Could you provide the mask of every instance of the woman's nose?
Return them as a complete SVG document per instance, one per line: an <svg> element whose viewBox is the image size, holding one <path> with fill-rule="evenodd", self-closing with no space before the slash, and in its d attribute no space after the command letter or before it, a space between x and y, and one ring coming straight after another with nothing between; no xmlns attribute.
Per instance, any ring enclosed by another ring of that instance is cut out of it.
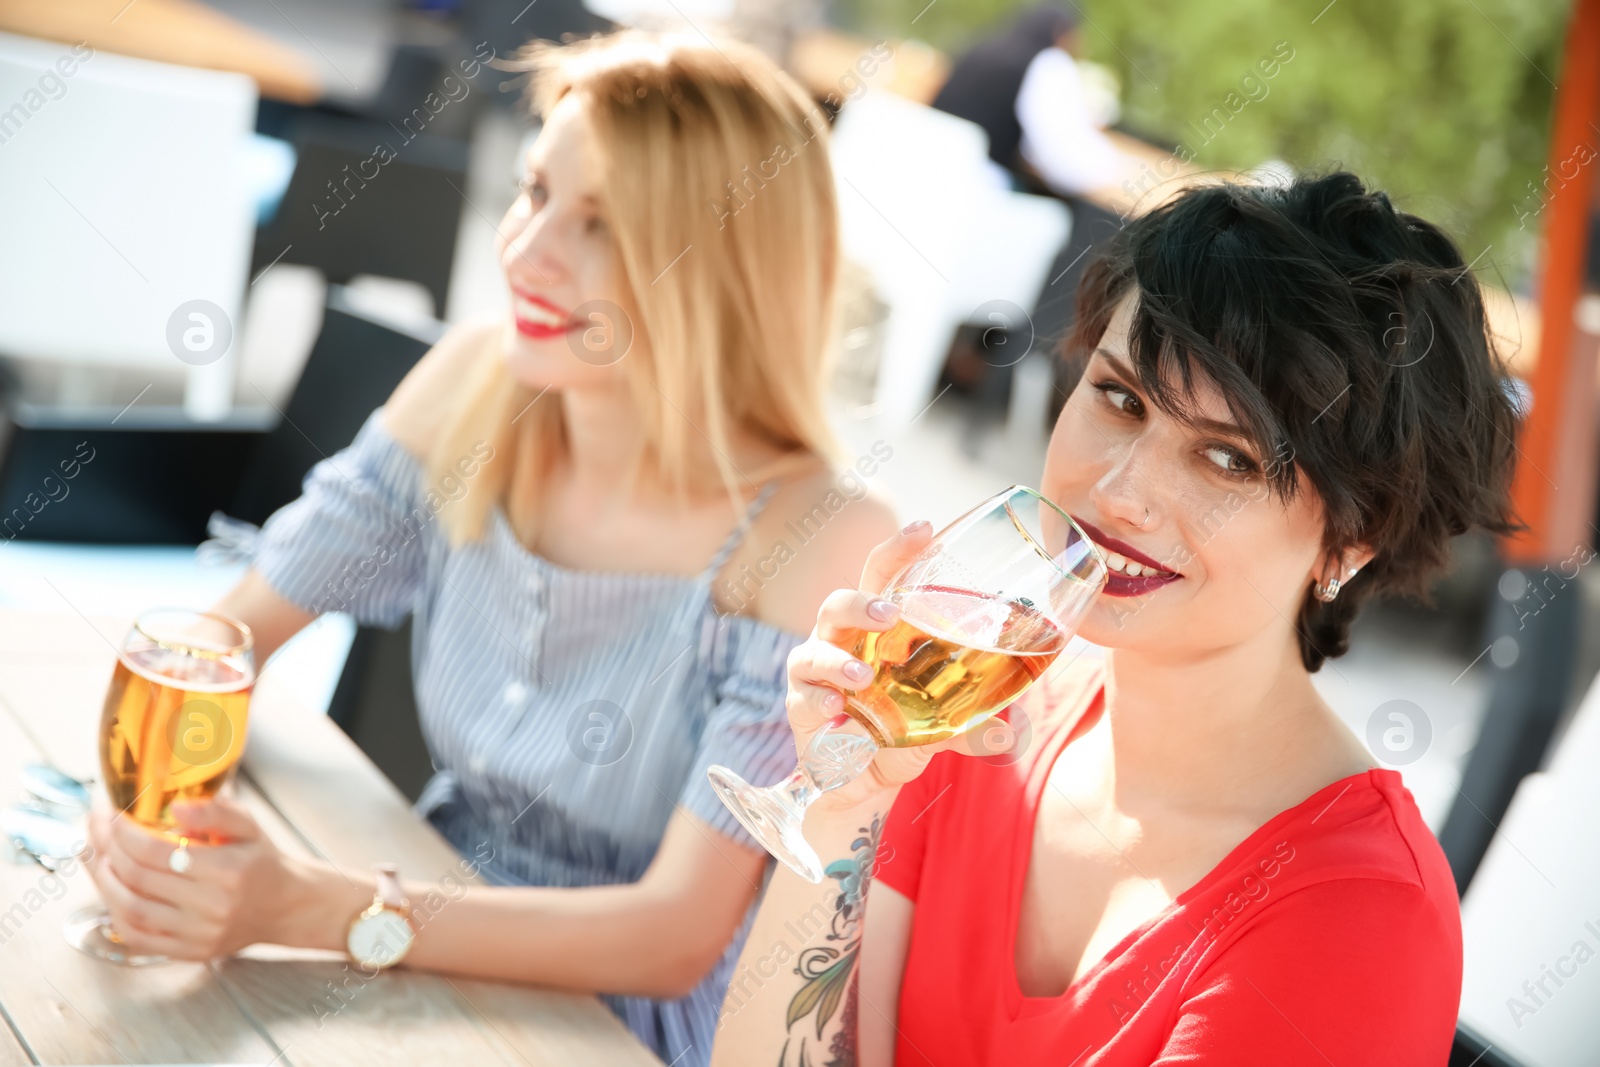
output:
<svg viewBox="0 0 1600 1067"><path fill-rule="evenodd" d="M566 273L561 258L553 246L553 237L548 226L537 216L517 217L514 208L499 229L502 242L501 266L510 281L527 286L552 286L562 280Z"/></svg>
<svg viewBox="0 0 1600 1067"><path fill-rule="evenodd" d="M1110 466L1091 488L1090 496L1100 513L1108 518L1125 522L1136 530L1146 528L1156 510L1154 506L1155 485L1146 467L1147 449L1142 449L1136 440L1115 450Z"/></svg>

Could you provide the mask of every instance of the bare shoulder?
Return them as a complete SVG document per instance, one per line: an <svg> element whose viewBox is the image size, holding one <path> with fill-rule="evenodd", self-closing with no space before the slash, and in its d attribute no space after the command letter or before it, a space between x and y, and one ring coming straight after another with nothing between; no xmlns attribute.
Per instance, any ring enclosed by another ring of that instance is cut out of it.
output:
<svg viewBox="0 0 1600 1067"><path fill-rule="evenodd" d="M407 374L386 403L384 411L384 425L394 439L415 456L426 456L449 416L462 383L471 377L470 371L481 359L486 358L502 326L497 320L484 318L465 321L452 327Z"/></svg>
<svg viewBox="0 0 1600 1067"><path fill-rule="evenodd" d="M784 481L752 525L752 529L720 577L716 590L722 609L750 615L779 628L799 634L810 633L823 600L835 589L857 586L868 553L898 529L894 508L884 495L869 488L859 467L832 468L819 460Z"/></svg>

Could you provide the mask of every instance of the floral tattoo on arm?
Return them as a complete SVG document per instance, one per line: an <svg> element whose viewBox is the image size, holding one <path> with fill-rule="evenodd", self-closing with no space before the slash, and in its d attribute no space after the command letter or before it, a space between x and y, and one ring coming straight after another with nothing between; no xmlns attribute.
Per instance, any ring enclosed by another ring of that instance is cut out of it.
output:
<svg viewBox="0 0 1600 1067"><path fill-rule="evenodd" d="M823 872L840 883L826 941L838 944L810 947L799 954L795 971L805 982L789 1003L785 1019L789 1033L780 1056L780 1067L791 1062L797 1067L815 1067L814 1050L823 1045L825 1033L837 1017L838 1024L826 1046L826 1057L819 1067L854 1067L857 1063L857 1014L858 1010L857 965L865 904L879 850L883 819L877 815L868 827L859 828L859 836L851 845L852 856L831 862Z"/></svg>

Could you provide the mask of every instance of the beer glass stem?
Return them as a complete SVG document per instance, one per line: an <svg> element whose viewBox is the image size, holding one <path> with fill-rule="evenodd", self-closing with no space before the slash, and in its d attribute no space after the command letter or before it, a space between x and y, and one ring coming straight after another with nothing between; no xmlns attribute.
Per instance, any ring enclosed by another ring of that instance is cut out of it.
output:
<svg viewBox="0 0 1600 1067"><path fill-rule="evenodd" d="M839 715L825 724L812 735L794 773L779 787L801 813L821 794L838 788L853 780L866 770L879 747L871 738L863 734L836 732L836 728L849 721L848 716Z"/></svg>
<svg viewBox="0 0 1600 1067"><path fill-rule="evenodd" d="M802 819L805 811L809 806L823 792L817 786L802 762L786 779L770 787L772 799L789 813L796 820Z"/></svg>
<svg viewBox="0 0 1600 1067"><path fill-rule="evenodd" d="M824 876L824 866L801 832L806 808L824 793L844 785L865 771L878 747L871 738L859 733L838 732L837 727L850 720L841 714L828 722L812 736L792 773L784 780L767 788L752 785L732 769L718 764L708 768L707 774L713 789L746 830L774 856L811 883L820 883Z"/></svg>

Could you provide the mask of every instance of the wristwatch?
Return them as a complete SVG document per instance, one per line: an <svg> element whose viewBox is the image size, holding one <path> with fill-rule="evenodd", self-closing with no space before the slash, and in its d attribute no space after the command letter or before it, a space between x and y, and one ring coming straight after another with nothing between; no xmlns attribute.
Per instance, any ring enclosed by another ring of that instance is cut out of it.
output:
<svg viewBox="0 0 1600 1067"><path fill-rule="evenodd" d="M352 960L363 968L381 970L395 965L403 959L415 941L416 929L411 917L411 908L398 879L396 867L385 864L376 869L377 891L371 905L353 918L347 932L347 950Z"/></svg>

